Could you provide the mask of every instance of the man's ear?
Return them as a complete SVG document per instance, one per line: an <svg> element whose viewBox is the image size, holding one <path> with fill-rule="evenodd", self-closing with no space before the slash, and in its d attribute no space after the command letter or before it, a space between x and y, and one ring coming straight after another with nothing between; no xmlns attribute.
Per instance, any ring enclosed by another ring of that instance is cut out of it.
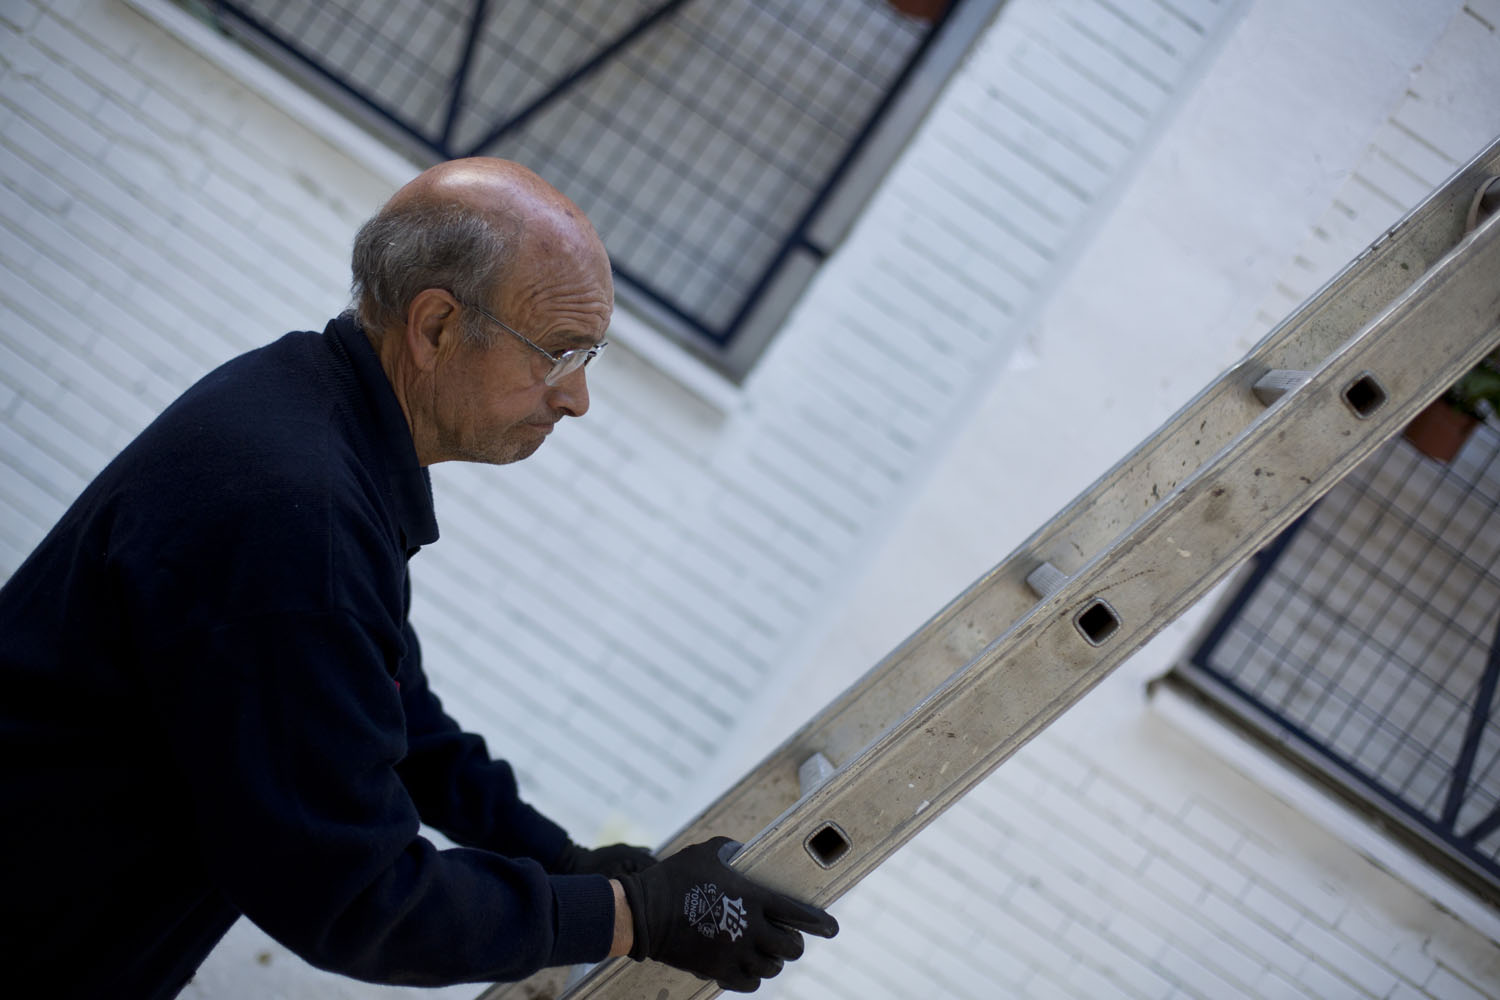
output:
<svg viewBox="0 0 1500 1000"><path fill-rule="evenodd" d="M460 339L459 318L460 306L450 292L438 288L429 288L416 293L408 307L404 335L404 346L419 370L428 371L434 367L441 356L458 344Z"/></svg>

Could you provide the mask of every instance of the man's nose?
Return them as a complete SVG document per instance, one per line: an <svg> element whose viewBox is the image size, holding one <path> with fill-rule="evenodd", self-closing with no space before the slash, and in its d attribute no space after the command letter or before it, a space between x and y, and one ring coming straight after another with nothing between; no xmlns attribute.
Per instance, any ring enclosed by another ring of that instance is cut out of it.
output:
<svg viewBox="0 0 1500 1000"><path fill-rule="evenodd" d="M581 417L588 411L590 401L584 368L580 368L561 379L550 387L548 401L552 408L574 417Z"/></svg>

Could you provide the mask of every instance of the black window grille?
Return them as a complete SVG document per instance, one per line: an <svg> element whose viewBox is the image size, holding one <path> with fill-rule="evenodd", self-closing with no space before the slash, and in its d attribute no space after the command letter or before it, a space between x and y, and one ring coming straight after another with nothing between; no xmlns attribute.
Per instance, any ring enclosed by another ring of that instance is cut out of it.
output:
<svg viewBox="0 0 1500 1000"><path fill-rule="evenodd" d="M1177 675L1298 758L1422 847L1429 856L1492 900L1500 900L1500 723L1491 716L1500 662L1500 431L1483 424L1452 463L1439 465L1399 438L1384 446L1252 561Z"/></svg>
<svg viewBox="0 0 1500 1000"><path fill-rule="evenodd" d="M847 222L824 219L834 189L845 183L943 27L962 5L989 13L999 0L958 0L929 21L901 14L885 0L209 0L213 20L331 94L426 161L485 153L525 162L571 196L598 226L612 254L622 294L674 337L734 377L743 374Z"/></svg>

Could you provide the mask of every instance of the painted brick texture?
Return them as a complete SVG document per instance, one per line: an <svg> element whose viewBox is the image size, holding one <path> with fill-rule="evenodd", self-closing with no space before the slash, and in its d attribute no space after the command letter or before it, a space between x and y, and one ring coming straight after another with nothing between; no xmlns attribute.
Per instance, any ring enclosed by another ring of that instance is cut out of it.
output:
<svg viewBox="0 0 1500 1000"><path fill-rule="evenodd" d="M502 469L440 467L434 475L443 540L416 559L416 616L436 684L452 711L514 762L534 801L580 837L664 838L745 751L746 719L798 685L806 644L996 368L1016 354L1023 335L1245 5L1207 0L1014 0L985 35L839 253L829 262L731 408L713 410L621 348L591 379L595 409L527 463ZM106 0L8 1L0 16L0 575L15 567L97 469L179 391L217 362L290 329L316 328L346 303L348 240L392 188L389 181L124 5ZM1287 818L1256 788L1163 793L1059 737L1039 740L838 906L845 931L765 992L785 996L1457 997L1494 995L1495 955L1443 913L1387 913L1351 902L1350 873L1331 878L1298 850L1337 850L1322 840L1283 849L1262 830ZM1478 128L1470 117L1423 115L1423 73L1286 286L1319 280L1369 230L1443 178ZM246 952L285 955L236 931L238 942L202 976L201 995L263 995ZM1453 73L1493 52L1494 5L1468 4L1450 28ZM308 969L277 982L279 991L333 996L335 987ZM386 992L340 983L337 996ZM1190 763L1149 761L1202 778Z"/></svg>

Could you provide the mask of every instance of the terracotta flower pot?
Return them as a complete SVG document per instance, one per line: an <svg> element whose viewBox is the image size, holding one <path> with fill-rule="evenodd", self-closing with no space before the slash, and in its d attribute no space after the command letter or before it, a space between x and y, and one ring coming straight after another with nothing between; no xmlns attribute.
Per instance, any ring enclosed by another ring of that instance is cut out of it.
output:
<svg viewBox="0 0 1500 1000"><path fill-rule="evenodd" d="M1439 398L1418 414L1404 431L1404 437L1425 455L1443 463L1451 462L1458 453L1478 423L1477 419L1455 408Z"/></svg>
<svg viewBox="0 0 1500 1000"><path fill-rule="evenodd" d="M888 0L890 6L903 14L921 21L930 22L936 21L950 5L951 0Z"/></svg>

